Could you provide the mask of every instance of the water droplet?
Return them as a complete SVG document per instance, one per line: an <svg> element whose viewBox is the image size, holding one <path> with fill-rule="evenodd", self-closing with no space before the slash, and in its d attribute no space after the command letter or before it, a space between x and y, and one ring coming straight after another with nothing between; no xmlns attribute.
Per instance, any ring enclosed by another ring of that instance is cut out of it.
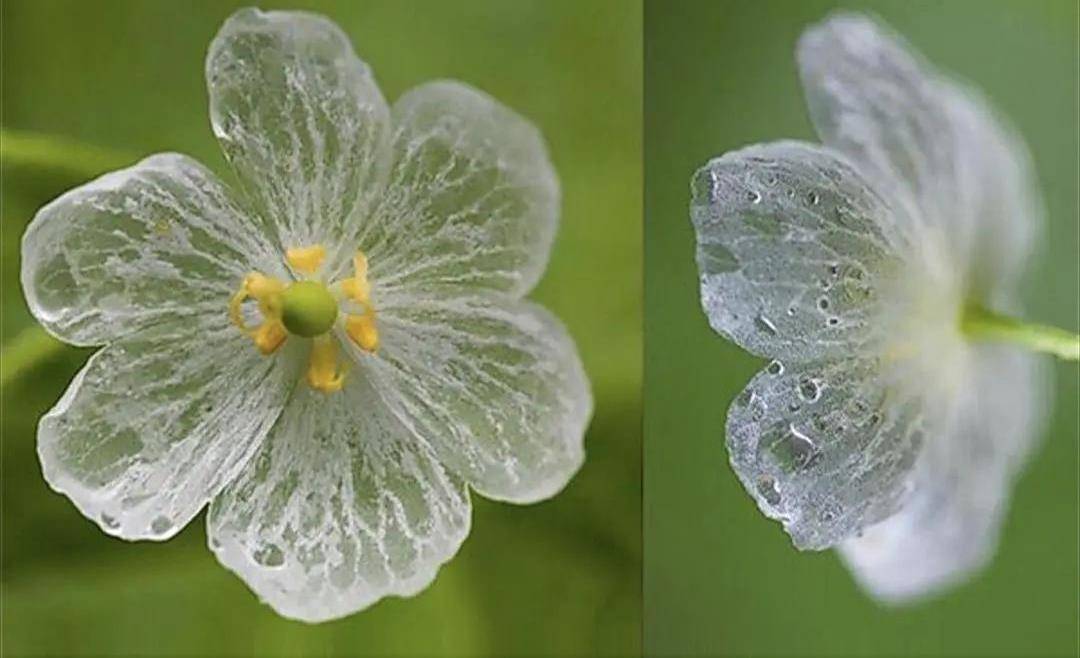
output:
<svg viewBox="0 0 1080 658"><path fill-rule="evenodd" d="M280 548L274 544L266 544L255 550L252 556L255 562L266 567L281 567L284 563L284 556Z"/></svg>
<svg viewBox="0 0 1080 658"><path fill-rule="evenodd" d="M830 303L827 297L821 297L818 301L818 308L823 311L828 310Z"/></svg>
<svg viewBox="0 0 1080 658"><path fill-rule="evenodd" d="M794 198L796 194L796 190L792 188L788 188L785 193L788 198Z"/></svg>
<svg viewBox="0 0 1080 658"><path fill-rule="evenodd" d="M838 275L840 271L840 267L838 263L834 263L829 265L828 270L830 274L834 277Z"/></svg>
<svg viewBox="0 0 1080 658"><path fill-rule="evenodd" d="M833 317L828 318L827 323L829 326L833 326L834 327L838 325L840 321L838 317L833 316Z"/></svg>
<svg viewBox="0 0 1080 658"><path fill-rule="evenodd" d="M821 392L821 388L817 381L811 378L803 378L798 385L798 392L800 397L807 402L815 402L819 399Z"/></svg>
<svg viewBox="0 0 1080 658"><path fill-rule="evenodd" d="M759 203L761 200L761 194L755 190L749 190L747 193L747 199L750 203L755 204Z"/></svg>
<svg viewBox="0 0 1080 658"><path fill-rule="evenodd" d="M801 433L793 426L789 426L789 429L785 432L775 434L771 437L762 441L759 445L770 453L775 464L787 472L803 471L809 469L819 461L821 454L816 445L809 437Z"/></svg>
<svg viewBox="0 0 1080 658"><path fill-rule="evenodd" d="M765 180L766 185L775 186L779 181L778 177L774 174L770 174Z"/></svg>
<svg viewBox="0 0 1080 658"><path fill-rule="evenodd" d="M787 315L789 316L793 316L796 314L796 310L795 306L789 306L787 309Z"/></svg>
<svg viewBox="0 0 1080 658"><path fill-rule="evenodd" d="M807 202L811 205L818 205L820 198L816 191L810 191L807 196Z"/></svg>
<svg viewBox="0 0 1080 658"><path fill-rule="evenodd" d="M151 523L150 531L156 535L163 535L173 528L173 524L172 520L164 516L157 516Z"/></svg>
<svg viewBox="0 0 1080 658"><path fill-rule="evenodd" d="M779 489L775 479L767 475L759 476L756 484L756 488L758 492L765 500L769 505L776 506L780 503L781 497Z"/></svg>
<svg viewBox="0 0 1080 658"><path fill-rule="evenodd" d="M766 371L771 375L781 375L784 371L784 366L780 361L774 360L768 364Z"/></svg>
<svg viewBox="0 0 1080 658"><path fill-rule="evenodd" d="M759 330L774 336L778 333L776 326L772 321L763 314L759 314L755 319L755 324Z"/></svg>
<svg viewBox="0 0 1080 658"><path fill-rule="evenodd" d="M802 407L797 403L793 402L789 404L788 409L791 412L795 412L799 411Z"/></svg>
<svg viewBox="0 0 1080 658"><path fill-rule="evenodd" d="M100 514L100 518L102 523L106 528L114 530L119 528L120 524L118 520L112 516L104 512Z"/></svg>

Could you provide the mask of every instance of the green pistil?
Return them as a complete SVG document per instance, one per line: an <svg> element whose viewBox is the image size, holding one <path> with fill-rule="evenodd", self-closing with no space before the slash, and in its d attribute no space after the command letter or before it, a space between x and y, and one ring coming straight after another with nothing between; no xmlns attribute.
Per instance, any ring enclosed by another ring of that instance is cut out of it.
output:
<svg viewBox="0 0 1080 658"><path fill-rule="evenodd" d="M961 330L964 335L973 341L998 342L1009 343L1021 346L1033 351L1052 354L1062 359L1075 361L1080 359L1080 335L1055 327L1026 323L1018 319L996 313L980 306L969 306L961 317Z"/></svg>
<svg viewBox="0 0 1080 658"><path fill-rule="evenodd" d="M292 334L304 337L315 337L323 334L331 329L338 314L337 302L325 286L313 281L301 281L291 285L282 292L280 296L282 322L287 330Z"/></svg>

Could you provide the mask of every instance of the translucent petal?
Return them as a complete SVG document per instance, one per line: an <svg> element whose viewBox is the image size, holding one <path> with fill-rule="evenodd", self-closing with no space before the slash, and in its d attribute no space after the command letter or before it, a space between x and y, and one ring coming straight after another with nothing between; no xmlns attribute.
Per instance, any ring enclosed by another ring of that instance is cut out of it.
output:
<svg viewBox="0 0 1080 658"><path fill-rule="evenodd" d="M368 67L354 54L347 36L325 17L299 12L263 12L249 7L233 14L224 24L210 46L206 64L212 127L241 181L284 248L322 243L340 248L342 257L352 257L356 229L381 190L389 160L389 110Z"/></svg>
<svg viewBox="0 0 1080 658"><path fill-rule="evenodd" d="M274 267L269 248L228 190L209 170L190 158L175 154L159 154L148 158L127 169L113 172L68 192L40 209L28 228L22 242L22 285L31 312L48 330L66 341L78 344L101 344L145 326L165 320L223 311L242 274L254 269Z"/></svg>
<svg viewBox="0 0 1080 658"><path fill-rule="evenodd" d="M858 345L875 340L882 324L876 321L893 282L901 277L901 251L909 248L897 228L892 210L842 158L822 148L796 142L780 142L750 147L715 158L698 171L692 181L691 217L696 231L702 305L714 330L757 355L803 360L829 355L847 355Z"/></svg>
<svg viewBox="0 0 1080 658"><path fill-rule="evenodd" d="M559 321L535 304L498 298L439 300L403 298L380 308L379 330L383 344L375 357L354 349L354 355L370 373L386 403L417 435L429 440L441 460L487 497L522 503L549 498L563 488L584 460L583 435L593 407L589 385L573 343Z"/></svg>
<svg viewBox="0 0 1080 658"><path fill-rule="evenodd" d="M1050 389L1045 365L1032 356L1005 348L984 345L974 348L969 358L970 378L967 385L951 403L951 420L940 434L928 433L924 452L910 478L911 495L901 510L895 515L866 530L862 537L852 538L840 545L842 555L863 587L874 596L888 602L901 602L926 595L970 576L992 556L1016 476L1038 440Z"/></svg>
<svg viewBox="0 0 1080 658"><path fill-rule="evenodd" d="M219 320L166 322L115 342L93 355L56 406L41 419L38 431L38 450L45 478L54 489L67 495L83 514L100 525L105 532L128 539L166 539L178 531L237 474L258 447L278 415L299 374L297 369L288 367L298 359L261 357L244 335L228 324L221 310Z"/></svg>
<svg viewBox="0 0 1080 658"><path fill-rule="evenodd" d="M798 58L812 118L824 143L845 153L868 174L882 192L898 199L912 199L919 210L907 216L946 229L953 258L967 267L967 279L977 295L985 297L1012 285L1030 251L1042 212L1034 187L1029 158L1022 142L978 92L947 80L931 65L911 50L901 37L863 15L840 14L807 31L799 42Z"/></svg>
<svg viewBox="0 0 1080 658"><path fill-rule="evenodd" d="M868 358L797 364L788 367L776 360L755 376L730 407L727 422L727 446L732 467L766 516L781 521L798 549L826 549L894 512L903 501L906 478L921 448L924 430L921 402L883 374L880 362Z"/></svg>
<svg viewBox="0 0 1080 658"><path fill-rule="evenodd" d="M411 596L430 584L440 565L450 559L468 533L470 506L466 485L439 464L427 442L394 419L363 377L353 374L342 391L327 395L301 385L250 467L211 505L208 521L209 543L221 562L236 573L266 602L284 616L311 622L324 621L353 613L388 595Z"/></svg>
<svg viewBox="0 0 1080 658"><path fill-rule="evenodd" d="M533 287L544 270L557 224L560 198L558 182L539 131L530 123L485 94L457 82L447 81L424 84L403 95L393 106L394 162L387 192L360 243L369 257L374 284L384 288L426 286L453 289L482 287L522 295Z"/></svg>

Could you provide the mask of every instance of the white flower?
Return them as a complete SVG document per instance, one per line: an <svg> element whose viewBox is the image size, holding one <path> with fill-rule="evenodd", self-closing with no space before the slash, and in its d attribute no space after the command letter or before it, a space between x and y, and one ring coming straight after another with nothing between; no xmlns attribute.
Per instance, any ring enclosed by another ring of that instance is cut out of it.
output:
<svg viewBox="0 0 1080 658"><path fill-rule="evenodd" d="M1017 286L1042 217L1025 148L975 91L948 80L907 48L901 39L866 17L842 14L806 31L798 46L798 60L813 122L825 146L794 142L755 145L714 159L699 171L692 182L692 217L697 233L702 302L713 329L752 353L774 359L735 400L728 413L727 445L732 466L765 515L779 520L800 549L837 548L861 584L879 600L900 601L923 595L961 579L985 563L993 552L1014 479L1034 445L1048 390L1038 359L1013 347L980 340L980 322L1005 323L998 313L1018 311Z"/></svg>
<svg viewBox="0 0 1080 658"><path fill-rule="evenodd" d="M454 81L421 84L388 108L369 70L337 27L318 15L247 10L229 17L210 47L206 65L213 128L241 184L235 191L190 157L158 154L62 195L37 213L23 240L22 281L30 309L49 332L74 345L102 345L40 424L38 443L45 478L108 533L127 539L167 539L209 503L208 542L218 558L282 615L313 622L347 615L387 595L413 595L431 582L438 568L453 555L470 529L469 488L495 499L525 504L553 496L583 463L583 435L592 407L589 385L572 341L555 317L524 299L544 270L558 221L559 185L535 127L487 96Z"/></svg>

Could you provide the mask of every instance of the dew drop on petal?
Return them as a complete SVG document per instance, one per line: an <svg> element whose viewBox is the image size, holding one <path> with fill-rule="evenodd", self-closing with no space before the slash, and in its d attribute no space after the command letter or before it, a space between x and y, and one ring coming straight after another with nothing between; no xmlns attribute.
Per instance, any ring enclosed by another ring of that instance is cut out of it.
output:
<svg viewBox="0 0 1080 658"><path fill-rule="evenodd" d="M778 332L774 323L769 318L762 314L759 314L755 319L755 325L760 330L772 336L776 336Z"/></svg>
<svg viewBox="0 0 1080 658"><path fill-rule="evenodd" d="M767 503L773 506L777 506L781 502L781 497L779 489L775 479L766 475L759 477L756 484L756 488L758 492Z"/></svg>
<svg viewBox="0 0 1080 658"><path fill-rule="evenodd" d="M804 400L808 402L815 402L819 399L821 392L820 386L817 381L811 378L804 378L799 382L798 389L799 396Z"/></svg>
<svg viewBox="0 0 1080 658"><path fill-rule="evenodd" d="M281 567L284 563L284 556L280 548L274 544L266 544L261 546L253 552L252 557L256 563L266 567Z"/></svg>
<svg viewBox="0 0 1080 658"><path fill-rule="evenodd" d="M768 364L766 369L769 374L774 376L781 375L784 371L783 365L780 361L774 360Z"/></svg>
<svg viewBox="0 0 1080 658"><path fill-rule="evenodd" d="M105 527L109 529L114 530L118 528L120 524L118 520L110 515L106 513L101 513L100 518L102 523Z"/></svg>
<svg viewBox="0 0 1080 658"><path fill-rule="evenodd" d="M157 516L151 523L150 531L156 535L163 535L170 531L173 527L173 521L167 517L163 516Z"/></svg>

